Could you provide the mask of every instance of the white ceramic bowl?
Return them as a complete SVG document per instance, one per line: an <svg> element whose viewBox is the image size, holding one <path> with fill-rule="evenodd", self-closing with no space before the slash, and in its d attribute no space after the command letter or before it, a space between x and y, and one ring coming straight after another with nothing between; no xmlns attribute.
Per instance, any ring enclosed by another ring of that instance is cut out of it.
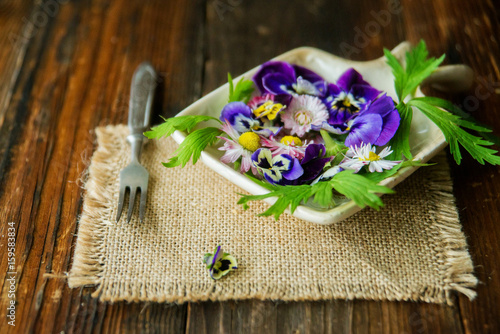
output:
<svg viewBox="0 0 500 334"><path fill-rule="evenodd" d="M385 57L370 61L362 62L353 61L340 58L318 49L307 47L302 47L290 51L273 59L303 66L316 72L332 83L346 70L352 67L362 74L364 79L376 88L385 92L390 96L395 99L394 79L390 68L386 63ZM411 128L410 140L411 150L415 159L426 162L446 146L445 139L440 129L418 111L414 110ZM268 190L255 183L229 166L219 161L224 152L217 150L218 146L207 148L201 155L201 160L210 168L236 185L254 195L268 193ZM361 209L351 200L332 209L326 210L319 210L301 204L293 213L295 217L311 222L321 224L332 224L340 221L357 212ZM223 107L226 104L229 88L227 83L202 98L185 109L177 115L210 115L218 118ZM457 77L456 80L464 82L464 87L471 80L469 70L465 68L450 68L442 67L435 82L445 82L450 76ZM393 176L384 180L379 184L392 188L412 174L418 167L411 166L400 170ZM410 43L404 42L391 51L400 61L404 61L404 55L410 48ZM174 140L179 144L187 137L185 132L176 131L173 135ZM257 67L248 71L234 80L236 81L243 77L250 79L258 69ZM270 204L275 203L275 198L269 198L264 201ZM418 89L416 95L423 96L422 92ZM211 125L208 121L204 126L214 126L215 122ZM432 77L426 82L433 83Z"/></svg>

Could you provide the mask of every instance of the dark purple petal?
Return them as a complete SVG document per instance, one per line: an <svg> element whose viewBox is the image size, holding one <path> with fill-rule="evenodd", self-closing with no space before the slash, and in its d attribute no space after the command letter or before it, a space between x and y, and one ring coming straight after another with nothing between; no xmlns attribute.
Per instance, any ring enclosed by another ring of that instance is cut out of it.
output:
<svg viewBox="0 0 500 334"><path fill-rule="evenodd" d="M333 101L333 99L341 92L342 92L342 88L332 83L328 83L330 84L327 84L327 92L325 98L326 99L331 96Z"/></svg>
<svg viewBox="0 0 500 334"><path fill-rule="evenodd" d="M359 73L355 70L353 68L349 68L351 69L346 70L337 81L337 85L345 91L348 92L350 91L352 86L356 84L370 85L369 84L369 83L364 80L360 73Z"/></svg>
<svg viewBox="0 0 500 334"><path fill-rule="evenodd" d="M267 75L273 73L280 73L286 77L288 82L293 83L296 81L296 76L294 68L289 64L285 62L275 61L271 61L264 63L254 76L253 79L254 82L262 94L266 92L263 83L263 78Z"/></svg>
<svg viewBox="0 0 500 334"><path fill-rule="evenodd" d="M384 117L383 118L383 126L380 135L374 145L381 146L386 145L396 132L399 126L400 122L400 117L399 113L396 109L392 109L394 110Z"/></svg>
<svg viewBox="0 0 500 334"><path fill-rule="evenodd" d="M298 159L290 156L286 154L281 155L283 156L287 156L291 159L293 159L293 161L291 167L292 168L285 172L282 172L283 177L288 180L294 180L300 177L304 172L304 171Z"/></svg>
<svg viewBox="0 0 500 334"><path fill-rule="evenodd" d="M301 164L303 165L314 159L318 158L322 158L325 154L326 150L324 145L322 144L311 144L307 146L303 159L301 160Z"/></svg>
<svg viewBox="0 0 500 334"><path fill-rule="evenodd" d="M327 163L332 159L330 158L322 158L320 159L316 159L312 160L307 163L302 165L303 170L304 168L304 173L302 177L298 180L297 184L303 184L315 179L316 178L321 174L326 163Z"/></svg>
<svg viewBox="0 0 500 334"><path fill-rule="evenodd" d="M279 103L285 106L289 106L293 97L294 96L290 95L287 91L287 94L282 94L274 95L274 101L275 103Z"/></svg>
<svg viewBox="0 0 500 334"><path fill-rule="evenodd" d="M369 85L353 84L350 91L357 101L361 98L364 98L366 102L365 103L365 104L369 104L370 102L374 100L380 95L381 91L378 90Z"/></svg>
<svg viewBox="0 0 500 334"><path fill-rule="evenodd" d="M345 145L349 147L352 146L361 146L362 143L369 144L367 143L373 144L378 138L380 134L382 129L383 121L381 116L377 114L365 114L357 117L353 122L351 126L350 131L345 141Z"/></svg>
<svg viewBox="0 0 500 334"><path fill-rule="evenodd" d="M300 76L304 79L314 84L315 83L319 81L324 81L324 80L321 76L314 72L304 67L297 65L292 65L295 71L296 78Z"/></svg>
<svg viewBox="0 0 500 334"><path fill-rule="evenodd" d="M214 252L213 257L210 269L211 271L217 261L221 258L222 258L223 253L220 245L218 246L217 247L215 253Z"/></svg>
<svg viewBox="0 0 500 334"><path fill-rule="evenodd" d="M222 110L221 112L220 119L223 123L226 120L232 125L234 126L234 121L236 116L238 115L242 115L251 119L253 115L250 107L248 107L245 103L241 102L231 102L227 104L226 104Z"/></svg>
<svg viewBox="0 0 500 334"><path fill-rule="evenodd" d="M392 98L384 94L384 95L379 98L371 103L362 113L378 114L382 116L383 117L387 115L392 112L395 108L394 102Z"/></svg>
<svg viewBox="0 0 500 334"><path fill-rule="evenodd" d="M269 93L277 95L278 94L290 94L288 89L291 89L293 83L295 83L295 80L293 81L288 80L287 76L280 73L271 73L263 77L262 83L265 91Z"/></svg>

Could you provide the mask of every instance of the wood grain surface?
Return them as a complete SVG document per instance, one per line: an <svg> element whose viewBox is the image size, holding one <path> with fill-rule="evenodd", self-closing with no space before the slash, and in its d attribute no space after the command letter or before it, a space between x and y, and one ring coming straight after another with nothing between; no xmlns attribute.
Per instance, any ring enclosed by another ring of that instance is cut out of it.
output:
<svg viewBox="0 0 500 334"><path fill-rule="evenodd" d="M237 75L279 54L299 46L313 46L347 58L366 60L381 56L383 47L393 47L405 39L414 43L425 38L434 57L446 52L448 63L466 63L474 69L477 78L469 93L449 98L500 134L500 4L493 0L400 0L304 1L188 0L182 1L90 0L0 0L0 252L1 310L0 333L123 333L127 332L184 333L500 333L500 167L478 165L467 156L459 167L451 163L457 204L479 280L478 297L472 303L465 296L457 296L452 306L415 303L334 300L321 302L244 301L193 303L178 305L150 303L126 304L103 304L90 297L93 287L69 290L65 279L70 266L82 201L82 176L95 148L95 127L126 122L130 80L136 65L150 59L160 74L152 121L159 122L159 116L172 116L202 96L225 82L227 72ZM9 303L10 278L7 251L8 222L14 223L16 232L15 270L16 304L15 327L8 325L6 314Z"/></svg>

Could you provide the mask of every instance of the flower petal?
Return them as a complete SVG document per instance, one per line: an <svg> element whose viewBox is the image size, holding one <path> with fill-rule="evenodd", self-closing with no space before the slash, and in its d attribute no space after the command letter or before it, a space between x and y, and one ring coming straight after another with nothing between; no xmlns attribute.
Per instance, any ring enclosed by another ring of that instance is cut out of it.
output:
<svg viewBox="0 0 500 334"><path fill-rule="evenodd" d="M283 177L288 180L294 180L298 178L304 174L304 171L298 159L292 157L288 155L281 155L283 156L287 156L293 160L291 167L288 171L284 172L282 172Z"/></svg>
<svg viewBox="0 0 500 334"><path fill-rule="evenodd" d="M346 70L337 81L337 85L345 91L348 92L350 91L352 86L356 84L370 85L369 84L369 83L364 80L361 74L356 71L355 69L351 68L347 70Z"/></svg>
<svg viewBox="0 0 500 334"><path fill-rule="evenodd" d="M381 91L378 90L371 86L363 84L353 84L350 91L353 96L358 100L363 99L365 102L362 104L368 104L372 101L374 100L380 95Z"/></svg>
<svg viewBox="0 0 500 334"><path fill-rule="evenodd" d="M324 79L319 75L313 71L301 66L297 65L292 65L295 71L296 76L299 77L299 76L308 81L314 84L314 83L322 81L324 81Z"/></svg>
<svg viewBox="0 0 500 334"><path fill-rule="evenodd" d="M291 65L285 62L275 61L271 61L264 63L254 76L253 79L254 82L262 94L268 92L264 86L263 82L263 78L267 75L273 73L280 73L285 76L287 82L291 83L295 82L296 77L295 70Z"/></svg>
<svg viewBox="0 0 500 334"><path fill-rule="evenodd" d="M234 118L238 115L242 115L247 117L248 118L252 118L252 112L251 108L246 105L245 103L241 102L231 102L227 104L226 104L222 110L221 112L220 119L223 123L226 119L230 124L234 126Z"/></svg>
<svg viewBox="0 0 500 334"><path fill-rule="evenodd" d="M375 114L365 114L361 115L354 119L349 133L345 141L345 146L359 146L363 143L374 143L379 136L382 128L382 116Z"/></svg>
<svg viewBox="0 0 500 334"><path fill-rule="evenodd" d="M295 80L291 81L284 75L280 73L271 73L264 76L262 83L266 91L275 94L290 94L289 88L290 89Z"/></svg>
<svg viewBox="0 0 500 334"><path fill-rule="evenodd" d="M395 109L383 118L383 126L379 137L374 143L374 145L381 146L386 145L395 134L399 126L400 122L400 116L397 110Z"/></svg>

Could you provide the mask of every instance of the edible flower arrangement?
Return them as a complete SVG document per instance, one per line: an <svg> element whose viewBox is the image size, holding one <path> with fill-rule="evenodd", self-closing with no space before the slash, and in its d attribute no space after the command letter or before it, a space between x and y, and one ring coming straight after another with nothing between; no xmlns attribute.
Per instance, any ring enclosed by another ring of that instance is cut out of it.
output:
<svg viewBox="0 0 500 334"><path fill-rule="evenodd" d="M433 97L413 97L417 88L443 61L444 57L430 58L425 44L422 40L413 50L407 53L405 68L388 50L384 50L388 65L392 68L397 100L372 86L354 69L348 69L334 82L328 82L321 75L301 66L280 61L265 62L250 80L245 78L234 84L229 74L229 86L228 103L221 109L219 118L202 115L190 115L171 118L144 134L149 138L159 138L171 135L175 130L186 131L188 135L170 160L163 164L167 167L185 166L191 159L195 164L206 147L221 142L219 150L223 151L222 161L269 190L265 195L242 195L238 203L247 208L250 201L276 196L276 202L260 215L279 217L288 207L292 213L301 203L330 209L347 200L353 200L358 206L378 209L384 204L378 194L394 193L391 189L377 184L407 166L424 166L421 162L414 160L410 148L409 137L413 108L417 108L441 129L456 163L461 163L460 145L480 163L500 164L500 158L490 146L492 141L484 139L491 130L470 120L462 119L463 112L449 101ZM214 120L219 125L195 129L198 123Z"/></svg>

